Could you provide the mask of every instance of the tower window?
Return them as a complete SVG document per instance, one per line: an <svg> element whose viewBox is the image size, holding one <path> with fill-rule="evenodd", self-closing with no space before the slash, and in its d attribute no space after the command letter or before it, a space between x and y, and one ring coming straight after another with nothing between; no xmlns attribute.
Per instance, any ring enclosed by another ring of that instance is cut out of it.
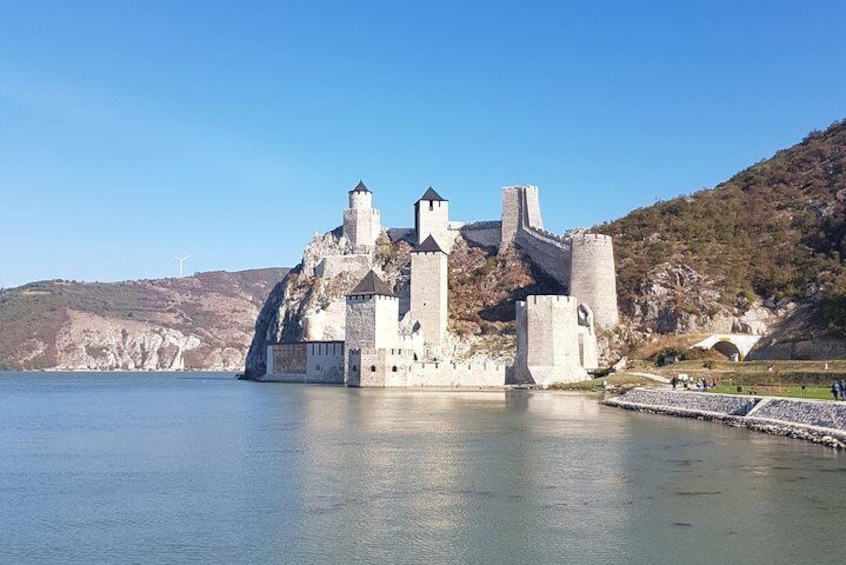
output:
<svg viewBox="0 0 846 565"><path fill-rule="evenodd" d="M392 368L392 372L397 372L397 366L393 366Z"/></svg>
<svg viewBox="0 0 846 565"><path fill-rule="evenodd" d="M372 373L376 371L376 366L374 365L372 365L370 369Z"/></svg>
<svg viewBox="0 0 846 565"><path fill-rule="evenodd" d="M434 207L434 203L433 201L429 201L429 210L432 211L433 211Z"/></svg>

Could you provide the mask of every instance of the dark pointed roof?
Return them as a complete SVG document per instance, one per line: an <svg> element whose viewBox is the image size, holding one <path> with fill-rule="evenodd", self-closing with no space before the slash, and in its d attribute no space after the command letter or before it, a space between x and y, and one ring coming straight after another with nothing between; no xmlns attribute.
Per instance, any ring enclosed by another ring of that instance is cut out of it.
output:
<svg viewBox="0 0 846 565"><path fill-rule="evenodd" d="M423 195L418 201L446 201L446 199L442 198L430 185Z"/></svg>
<svg viewBox="0 0 846 565"><path fill-rule="evenodd" d="M380 295L384 296L395 297L395 295L387 284L371 269L358 284L347 296L360 295Z"/></svg>
<svg viewBox="0 0 846 565"><path fill-rule="evenodd" d="M348 192L371 192L366 185L362 182L364 181L360 180L356 187L350 191Z"/></svg>
<svg viewBox="0 0 846 565"><path fill-rule="evenodd" d="M439 252L447 254L438 244L431 234L429 235L422 243L412 250L412 253Z"/></svg>

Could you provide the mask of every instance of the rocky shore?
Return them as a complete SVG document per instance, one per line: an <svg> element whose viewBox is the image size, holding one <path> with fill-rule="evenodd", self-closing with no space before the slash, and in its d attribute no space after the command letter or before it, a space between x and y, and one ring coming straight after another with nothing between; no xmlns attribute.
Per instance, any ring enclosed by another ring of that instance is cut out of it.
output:
<svg viewBox="0 0 846 565"><path fill-rule="evenodd" d="M773 397L749 397L722 394L637 388L619 396L603 400L605 405L637 411L716 421L738 427L745 427L753 430L805 440L846 450L846 404L832 401L790 399Z"/></svg>

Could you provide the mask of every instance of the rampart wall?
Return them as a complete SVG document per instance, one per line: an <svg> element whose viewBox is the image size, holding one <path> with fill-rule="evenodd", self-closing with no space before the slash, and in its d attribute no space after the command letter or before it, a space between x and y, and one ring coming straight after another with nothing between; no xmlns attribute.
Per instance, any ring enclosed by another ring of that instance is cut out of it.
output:
<svg viewBox="0 0 846 565"><path fill-rule="evenodd" d="M332 255L324 257L315 268L314 272L315 276L323 278L331 278L339 274L348 272L363 276L371 268L371 258L369 254L351 254L347 255Z"/></svg>
<svg viewBox="0 0 846 565"><path fill-rule="evenodd" d="M413 361L414 352L409 349L385 349L363 348L349 351L347 385L359 387L500 387L505 384L506 374L506 366L491 363L423 363Z"/></svg>
<svg viewBox="0 0 846 565"><path fill-rule="evenodd" d="M502 222L498 221L487 221L485 222L476 222L463 225L460 229L461 235L468 241L477 245L488 247L498 247L501 240L501 230Z"/></svg>

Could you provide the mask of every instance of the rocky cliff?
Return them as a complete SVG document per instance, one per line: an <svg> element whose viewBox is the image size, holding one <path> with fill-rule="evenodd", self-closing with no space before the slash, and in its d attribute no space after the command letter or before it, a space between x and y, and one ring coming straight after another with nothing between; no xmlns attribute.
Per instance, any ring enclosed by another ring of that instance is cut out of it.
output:
<svg viewBox="0 0 846 565"><path fill-rule="evenodd" d="M241 370L244 365L255 321L271 287L287 273L286 269L272 268L231 273L210 272L177 279L145 280L110 283L85 283L58 280L33 283L17 288L0 290L0 369L15 370L43 369L66 370Z"/></svg>

